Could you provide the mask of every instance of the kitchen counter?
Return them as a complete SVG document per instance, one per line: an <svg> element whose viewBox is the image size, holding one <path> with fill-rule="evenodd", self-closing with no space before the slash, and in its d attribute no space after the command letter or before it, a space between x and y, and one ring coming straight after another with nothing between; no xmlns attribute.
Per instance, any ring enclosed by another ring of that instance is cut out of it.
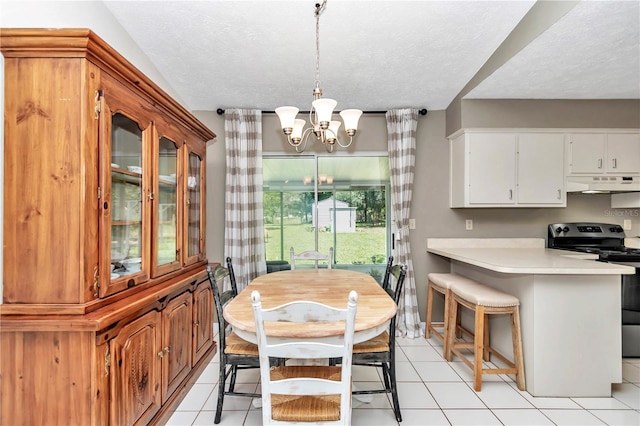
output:
<svg viewBox="0 0 640 426"><path fill-rule="evenodd" d="M428 252L494 271L513 274L566 274L589 275L635 274L635 269L627 266L593 261L599 256L592 254L588 254L562 250L539 248L427 248Z"/></svg>
<svg viewBox="0 0 640 426"><path fill-rule="evenodd" d="M545 248L545 239L427 239L427 253L449 259L450 271L470 278L519 298L527 391L537 397L611 397L611 384L622 382L621 321L621 275L635 273L631 267L594 261L595 255ZM505 317L492 320L491 343L500 351L512 357L511 335L509 320ZM473 317L468 310L463 310L462 322L468 326L473 323Z"/></svg>

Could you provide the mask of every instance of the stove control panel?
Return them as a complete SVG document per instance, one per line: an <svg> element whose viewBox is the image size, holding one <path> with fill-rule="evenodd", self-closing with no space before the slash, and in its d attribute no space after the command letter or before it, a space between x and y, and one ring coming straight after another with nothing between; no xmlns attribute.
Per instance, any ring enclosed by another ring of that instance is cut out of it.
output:
<svg viewBox="0 0 640 426"><path fill-rule="evenodd" d="M558 223L556 224L550 224L548 228L549 236L553 238L573 238L577 237L586 238L590 237L603 238L625 238L622 226L616 224L596 223Z"/></svg>
<svg viewBox="0 0 640 426"><path fill-rule="evenodd" d="M582 233L589 232L593 232L602 233L602 228L599 226L577 226L577 230Z"/></svg>

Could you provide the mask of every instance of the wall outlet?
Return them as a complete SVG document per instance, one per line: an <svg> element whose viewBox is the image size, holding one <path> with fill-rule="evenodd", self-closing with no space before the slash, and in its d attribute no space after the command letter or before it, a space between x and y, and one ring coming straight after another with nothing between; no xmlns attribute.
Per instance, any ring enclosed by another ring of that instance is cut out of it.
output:
<svg viewBox="0 0 640 426"><path fill-rule="evenodd" d="M469 219L465 222L466 230L472 230L473 228L473 220Z"/></svg>
<svg viewBox="0 0 640 426"><path fill-rule="evenodd" d="M410 230L414 230L416 227L416 223L414 218L410 218L409 221L409 228Z"/></svg>
<svg viewBox="0 0 640 426"><path fill-rule="evenodd" d="M628 219L625 219L623 222L623 229L626 230L631 230L632 228L632 220Z"/></svg>

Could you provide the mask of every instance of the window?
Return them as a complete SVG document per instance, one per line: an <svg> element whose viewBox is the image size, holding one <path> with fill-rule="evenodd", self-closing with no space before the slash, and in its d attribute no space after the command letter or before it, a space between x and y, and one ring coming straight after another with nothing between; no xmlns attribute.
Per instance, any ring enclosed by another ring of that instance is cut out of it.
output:
<svg viewBox="0 0 640 426"><path fill-rule="evenodd" d="M330 247L334 248L335 267L360 270L377 276L377 270L384 272L384 265L390 252L389 199L389 175L388 156L312 156L278 157L267 156L263 159L265 236L267 261L289 261L289 248L293 246L296 252L313 249L327 253Z"/></svg>

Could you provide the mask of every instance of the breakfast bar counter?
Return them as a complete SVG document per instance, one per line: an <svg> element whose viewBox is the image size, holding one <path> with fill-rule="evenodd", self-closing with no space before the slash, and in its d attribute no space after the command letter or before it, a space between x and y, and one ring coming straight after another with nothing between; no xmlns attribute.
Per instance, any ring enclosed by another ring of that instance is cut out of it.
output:
<svg viewBox="0 0 640 426"><path fill-rule="evenodd" d="M470 278L519 298L527 391L537 397L611 397L611 384L622 382L621 321L621 275L635 273L634 268L595 261L596 256L546 248L544 239L443 239L427 239L427 252L450 259L450 271ZM512 354L510 329L508 317L492 320L491 343L506 354ZM463 315L463 323L473 322L472 315Z"/></svg>

